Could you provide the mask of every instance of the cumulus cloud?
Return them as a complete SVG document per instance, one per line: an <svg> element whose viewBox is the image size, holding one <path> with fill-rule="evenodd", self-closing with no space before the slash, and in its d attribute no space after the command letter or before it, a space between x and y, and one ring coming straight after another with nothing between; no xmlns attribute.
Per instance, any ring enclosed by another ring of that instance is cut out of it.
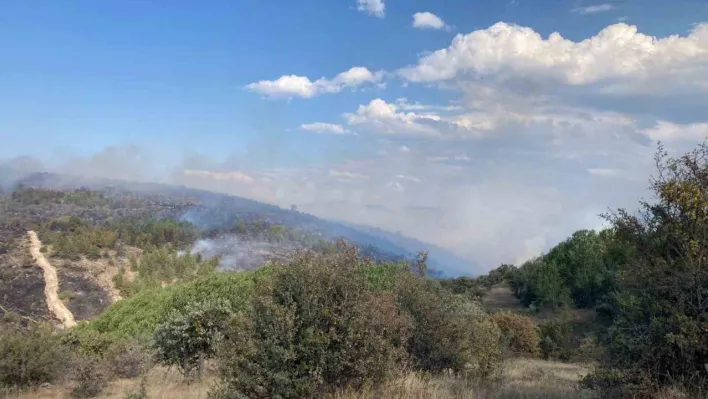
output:
<svg viewBox="0 0 708 399"><path fill-rule="evenodd" d="M338 135L357 134L345 128L338 124L327 123L321 122L313 122L315 123L301 124L300 129L313 132L320 133L326 133Z"/></svg>
<svg viewBox="0 0 708 399"><path fill-rule="evenodd" d="M355 113L347 113L344 116L348 124L356 126L361 125L374 129L378 132L388 134L402 134L435 136L440 134L434 125L441 121L440 115L429 113L400 112L395 104L391 104L379 98L378 98L365 105L360 105Z"/></svg>
<svg viewBox="0 0 708 399"><path fill-rule="evenodd" d="M576 13L586 15L599 13L613 10L615 7L610 4L600 4L598 5L594 5L583 7L574 8L572 11Z"/></svg>
<svg viewBox="0 0 708 399"><path fill-rule="evenodd" d="M413 15L413 27L420 29L442 29L447 26L443 20L435 14L428 12L418 12Z"/></svg>
<svg viewBox="0 0 708 399"><path fill-rule="evenodd" d="M653 127L641 130L641 133L647 136L653 140L670 142L668 141L687 141L700 142L708 139L708 122L685 124L679 124L667 121L661 120Z"/></svg>
<svg viewBox="0 0 708 399"><path fill-rule="evenodd" d="M286 75L282 76L276 80L263 80L246 85L246 89L250 91L256 92L270 98L290 98L294 97L309 98L324 94L338 93L347 88L355 89L360 86L366 84L374 84L380 82L385 74L381 71L377 72L373 72L364 67L354 67L339 74L331 79L322 78L312 81L307 77L294 75Z"/></svg>
<svg viewBox="0 0 708 399"><path fill-rule="evenodd" d="M609 26L593 37L577 42L566 39L555 31L545 39L531 28L500 22L491 27L455 37L450 46L422 57L417 65L400 69L399 73L411 82L441 82L461 78L476 80L486 78L498 81L523 80L529 84L547 84L552 83L570 86L585 86L593 84L612 88L620 79L623 84L621 88L626 90L641 89L643 82L660 80L661 85L674 84L691 85L699 90L708 91L708 24L697 24L687 36L673 36L658 38L639 33L637 27L621 23Z"/></svg>
<svg viewBox="0 0 708 399"><path fill-rule="evenodd" d="M360 105L355 113L346 113L342 116L349 125L362 127L373 133L396 136L421 136L439 139L467 136L477 136L481 130L486 129L485 123L476 121L475 116L447 115L425 110L433 110L434 106L419 105L413 106L404 101L397 101L393 103L389 103L379 97L366 104ZM405 109L417 109L422 112L406 112Z"/></svg>
<svg viewBox="0 0 708 399"><path fill-rule="evenodd" d="M366 12L370 15L380 18L385 18L385 7L384 0L357 0L357 10L362 12Z"/></svg>

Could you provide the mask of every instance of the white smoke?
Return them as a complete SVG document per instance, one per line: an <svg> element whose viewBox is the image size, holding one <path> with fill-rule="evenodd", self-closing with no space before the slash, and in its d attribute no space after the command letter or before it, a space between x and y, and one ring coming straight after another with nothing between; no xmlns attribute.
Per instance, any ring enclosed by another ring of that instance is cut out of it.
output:
<svg viewBox="0 0 708 399"><path fill-rule="evenodd" d="M217 256L220 257L219 265L221 269L230 270L248 270L261 267L269 261L283 261L298 248L291 244L274 243L263 241L242 240L233 235L227 235L214 239L202 239L195 242L190 250L190 254L195 255L200 254L205 259L209 259Z"/></svg>

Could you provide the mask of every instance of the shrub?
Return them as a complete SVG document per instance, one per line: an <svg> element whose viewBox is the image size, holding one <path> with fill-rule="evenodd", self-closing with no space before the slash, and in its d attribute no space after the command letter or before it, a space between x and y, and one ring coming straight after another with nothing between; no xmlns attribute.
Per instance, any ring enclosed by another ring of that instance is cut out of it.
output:
<svg viewBox="0 0 708 399"><path fill-rule="evenodd" d="M531 318L507 311L491 314L492 319L500 329L505 340L509 348L514 354L535 357L540 354L540 340L537 328L534 322Z"/></svg>
<svg viewBox="0 0 708 399"><path fill-rule="evenodd" d="M159 288L142 291L132 297L120 301L111 306L96 319L84 326L77 327L107 334L115 338L134 338L147 342L151 341L158 325L164 321L173 310L182 310L191 303L215 300L226 300L235 312L247 306L257 280L268 274L268 269L260 269L252 272L225 272L199 278L191 282L163 288Z"/></svg>
<svg viewBox="0 0 708 399"><path fill-rule="evenodd" d="M65 334L61 338L63 345L72 350L72 352L88 356L97 357L101 357L118 341L115 337L79 326L70 330Z"/></svg>
<svg viewBox="0 0 708 399"><path fill-rule="evenodd" d="M133 340L121 340L110 346L106 352L105 358L109 366L109 371L114 375L121 378L133 378L140 375L150 367L151 353L150 349L141 344L137 341Z"/></svg>
<svg viewBox="0 0 708 399"><path fill-rule="evenodd" d="M77 327L72 329L62 336L62 344L76 355L91 359L101 359L105 361L107 371L110 375L125 378L132 378L138 376L148 367L151 353L149 349L138 341L133 339L118 338L110 334L102 333L86 328Z"/></svg>
<svg viewBox="0 0 708 399"><path fill-rule="evenodd" d="M184 376L188 377L195 368L200 378L205 360L213 356L217 344L221 339L228 323L233 314L229 304L223 301L209 301L190 304L184 309L172 311L165 322L158 326L154 336L153 346L157 351L157 362L170 366L177 366Z"/></svg>
<svg viewBox="0 0 708 399"><path fill-rule="evenodd" d="M65 349L53 334L50 325L33 325L24 328L14 325L0 326L0 386L11 387L24 387L53 381L63 373L62 365L67 353Z"/></svg>
<svg viewBox="0 0 708 399"><path fill-rule="evenodd" d="M410 325L409 318L398 311L395 299L390 293L374 292L363 274L359 272L357 253L353 248L341 248L340 253L327 256L304 252L300 254L287 266L275 266L269 279L260 284L252 301L252 309L234 319L227 342L223 346L221 360L222 383L210 396L215 397L247 397L256 398L279 397L312 397L342 386L358 387L380 383L396 373L405 361L404 345Z"/></svg>
<svg viewBox="0 0 708 399"><path fill-rule="evenodd" d="M540 338L540 346L541 354L544 359L550 359L569 360L570 356L570 328L567 322L552 320L538 325L538 334Z"/></svg>
<svg viewBox="0 0 708 399"><path fill-rule="evenodd" d="M407 343L407 351L411 356L415 367L424 371L436 373L446 370L451 370L456 373L485 378L494 374L501 364L501 333L499 329L477 303L460 296L452 295L435 281L419 278L411 274L399 276L396 292L400 307L411 315L414 320L410 338Z"/></svg>
<svg viewBox="0 0 708 399"><path fill-rule="evenodd" d="M617 279L616 290L609 307L612 325L607 331L608 359L596 372L592 378L611 387L617 380L634 383L633 393L641 394L642 387L653 386L657 390L673 387L684 387L691 396L705 397L708 387L708 304L705 298L708 285L708 248L705 244L708 227L708 145L704 142L697 149L678 158L670 158L661 146L655 159L657 170L651 185L655 200L651 203L642 201L638 211L630 213L622 210L608 216L618 237L631 248L633 256Z"/></svg>
<svg viewBox="0 0 708 399"><path fill-rule="evenodd" d="M61 301L64 302L70 301L76 298L77 294L74 291L70 290L66 290L59 293L58 296Z"/></svg>
<svg viewBox="0 0 708 399"><path fill-rule="evenodd" d="M99 357L81 354L74 355L71 367L72 371L72 379L76 382L76 386L71 390L71 397L78 398L90 398L98 396L105 388L108 384L110 377L106 364Z"/></svg>

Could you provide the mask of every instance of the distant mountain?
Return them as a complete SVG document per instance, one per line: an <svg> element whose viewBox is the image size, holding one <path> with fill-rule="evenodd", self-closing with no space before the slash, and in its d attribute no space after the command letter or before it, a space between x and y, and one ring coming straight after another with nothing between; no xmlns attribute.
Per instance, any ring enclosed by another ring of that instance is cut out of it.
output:
<svg viewBox="0 0 708 399"><path fill-rule="evenodd" d="M429 270L432 275L449 277L468 275L471 270L480 270L475 264L437 246L374 227L321 219L312 215L236 196L178 186L156 183L149 183L48 173L31 173L14 182L28 186L58 189L73 189L82 187L116 193L125 192L147 195L170 197L192 201L196 204L183 215L182 219L187 220L202 228L208 229L230 226L239 221L260 220L270 223L283 225L319 235L324 239L342 238L361 247L366 254L373 254L384 259L404 258L410 260L414 259L419 250L429 250Z"/></svg>

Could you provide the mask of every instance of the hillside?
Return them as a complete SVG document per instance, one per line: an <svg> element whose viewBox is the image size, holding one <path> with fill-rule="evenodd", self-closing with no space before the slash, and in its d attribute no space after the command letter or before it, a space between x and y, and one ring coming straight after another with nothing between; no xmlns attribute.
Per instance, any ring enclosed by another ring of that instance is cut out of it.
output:
<svg viewBox="0 0 708 399"><path fill-rule="evenodd" d="M141 195L147 198L158 198L192 207L181 214L180 218L193 223L201 229L216 229L233 225L240 221L263 221L270 224L277 224L318 236L327 240L344 239L365 249L373 256L381 258L400 258L413 259L419 251L426 250L429 254L428 260L430 271L441 276L453 277L467 274L471 270L480 270L473 262L463 259L440 247L369 226L358 225L321 219L312 215L240 197L177 186L153 183L134 182L47 173L34 173L15 181L26 186L66 190L84 187L105 192L108 195ZM166 212L165 217L172 216Z"/></svg>

